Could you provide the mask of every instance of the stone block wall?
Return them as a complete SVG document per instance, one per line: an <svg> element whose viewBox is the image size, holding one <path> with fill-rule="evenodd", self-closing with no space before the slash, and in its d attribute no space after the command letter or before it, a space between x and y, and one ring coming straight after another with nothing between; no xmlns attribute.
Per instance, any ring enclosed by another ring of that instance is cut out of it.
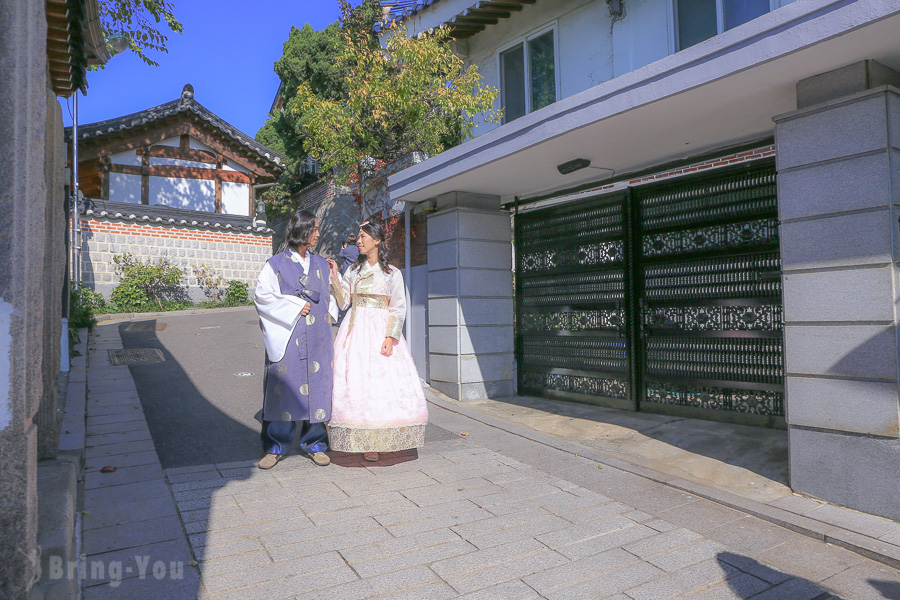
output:
<svg viewBox="0 0 900 600"><path fill-rule="evenodd" d="M44 2L4 2L0 11L0 105L5 109L0 121L0 269L0 598L27 598L35 575L38 505L36 480L39 447L50 454L58 440L47 427L56 423L55 397L60 357L62 277L65 273L64 250L64 219L59 218L63 200L60 186L64 157L60 143L62 131L61 110L48 82L46 50L47 24Z"/></svg>
<svg viewBox="0 0 900 600"><path fill-rule="evenodd" d="M455 399L468 400L509 396L515 394L511 228L510 215L499 210L499 197L454 192L437 198L437 211L428 215L427 233L428 247L428 306L430 383L437 389Z"/></svg>
<svg viewBox="0 0 900 600"><path fill-rule="evenodd" d="M898 309L900 188L900 89L888 86L872 89L844 89L846 69L798 85L800 92L813 85L831 95L813 94L816 104L803 105L808 94L799 94L800 110L776 118L778 186L784 290L786 401L792 487L831 502L894 519L900 519L900 403L898 396L898 336L900 332ZM850 67L865 71L865 63Z"/></svg>
<svg viewBox="0 0 900 600"><path fill-rule="evenodd" d="M248 284L251 290L264 263L272 254L272 231L252 232L224 231L207 228L143 223L119 220L90 218L83 220L83 257L82 280L84 284L108 298L118 281L113 262L113 255L129 252L142 260L166 257L185 271L185 283L193 300L198 301L206 299L196 281L192 267L206 264L228 280L237 280Z"/></svg>

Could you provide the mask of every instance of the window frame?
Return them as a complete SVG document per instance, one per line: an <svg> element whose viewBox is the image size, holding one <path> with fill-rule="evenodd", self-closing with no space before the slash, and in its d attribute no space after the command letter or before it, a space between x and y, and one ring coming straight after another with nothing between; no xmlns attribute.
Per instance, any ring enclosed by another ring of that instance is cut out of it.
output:
<svg viewBox="0 0 900 600"><path fill-rule="evenodd" d="M682 50L681 43L679 37L678 6L678 0L671 0L667 3L667 7L672 25L670 40L671 46L675 52ZM727 0L715 0L716 6L716 15L717 31L715 35L720 35L728 30L724 29L725 23L725 15L724 2ZM769 6L769 13L782 6L782 0L768 0Z"/></svg>
<svg viewBox="0 0 900 600"><path fill-rule="evenodd" d="M505 94L503 82L504 77L503 70L503 54L517 46L521 46L523 51L524 64L525 98L525 116L533 112L531 82L531 59L528 50L528 42L549 32L553 32L554 71L555 103L560 100L560 86L561 88L559 45L559 34L558 21L554 20L549 24L533 30L498 48L495 52L497 68L497 80L500 91L499 97L504 113L502 124L513 122L508 120L505 111Z"/></svg>

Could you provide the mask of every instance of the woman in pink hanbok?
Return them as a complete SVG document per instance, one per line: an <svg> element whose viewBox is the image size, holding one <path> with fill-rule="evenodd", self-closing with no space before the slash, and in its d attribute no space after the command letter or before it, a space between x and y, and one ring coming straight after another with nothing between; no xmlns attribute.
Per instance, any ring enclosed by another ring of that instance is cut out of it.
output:
<svg viewBox="0 0 900 600"><path fill-rule="evenodd" d="M367 221L360 226L357 244L360 251L359 258L340 276L336 261L329 260L332 292L342 310L350 308L341 325L335 341L334 364L334 382L331 419L327 425L330 450L363 454L366 460L377 461L379 452L399 451L423 446L428 413L423 388L408 346L401 333L406 316L405 290L401 271L387 263L384 240L385 232L381 225Z"/></svg>

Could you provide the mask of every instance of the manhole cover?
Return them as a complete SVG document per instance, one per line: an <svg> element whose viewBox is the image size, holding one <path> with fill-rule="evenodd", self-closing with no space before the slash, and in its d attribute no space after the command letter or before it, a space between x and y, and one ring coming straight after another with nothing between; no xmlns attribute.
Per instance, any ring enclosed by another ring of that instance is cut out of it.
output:
<svg viewBox="0 0 900 600"><path fill-rule="evenodd" d="M126 332L142 332L163 331L169 324L152 321L144 321L142 322L137 322L129 324L125 329Z"/></svg>
<svg viewBox="0 0 900 600"><path fill-rule="evenodd" d="M140 349L131 349L109 350L109 361L114 366L138 365L164 362L165 358L161 350L153 348L144 348Z"/></svg>

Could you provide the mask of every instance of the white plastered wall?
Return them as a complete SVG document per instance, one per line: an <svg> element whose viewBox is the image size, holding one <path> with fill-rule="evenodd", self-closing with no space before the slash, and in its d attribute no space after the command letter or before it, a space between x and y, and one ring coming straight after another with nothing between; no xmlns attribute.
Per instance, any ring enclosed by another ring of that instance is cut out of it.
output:
<svg viewBox="0 0 900 600"><path fill-rule="evenodd" d="M109 200L115 202L123 202L140 204L141 198L142 176L138 175L111 172L109 174Z"/></svg>
<svg viewBox="0 0 900 600"><path fill-rule="evenodd" d="M485 84L500 89L500 68L498 51L550 26L556 26L558 100L562 99L661 59L675 51L673 0L629 0L625 2L625 16L614 23L605 0L559 0L528 5L495 25L490 25L461 44L468 64L477 65ZM408 28L412 34L441 24L474 4L460 0L439 2L409 19ZM497 127L476 116L473 135L478 136ZM770 0L772 10L788 4L794 0ZM500 106L499 96L495 106Z"/></svg>
<svg viewBox="0 0 900 600"><path fill-rule="evenodd" d="M117 164L135 166L141 166L142 162L142 156L138 155L135 149L123 152L117 153L110 155L110 159L113 164Z"/></svg>
<svg viewBox="0 0 900 600"><path fill-rule="evenodd" d="M215 212L215 184L212 180L162 177L150 177L149 186L150 205L159 204L189 210Z"/></svg>
<svg viewBox="0 0 900 600"><path fill-rule="evenodd" d="M250 188L249 184L222 181L222 210L225 214L249 216L250 201L249 198Z"/></svg>

